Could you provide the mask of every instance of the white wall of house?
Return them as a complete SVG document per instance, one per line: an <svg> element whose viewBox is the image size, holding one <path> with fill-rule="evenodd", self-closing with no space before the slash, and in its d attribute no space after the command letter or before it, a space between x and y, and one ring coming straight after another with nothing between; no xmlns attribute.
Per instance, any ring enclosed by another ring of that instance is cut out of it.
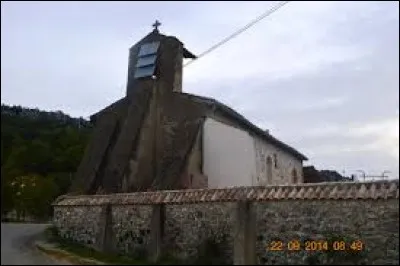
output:
<svg viewBox="0 0 400 266"><path fill-rule="evenodd" d="M256 176L255 157L254 142L251 136L246 132L236 128L227 125L210 118L207 118L204 123L203 132L203 174L208 177L208 188L220 188L238 186L251 186Z"/></svg>
<svg viewBox="0 0 400 266"><path fill-rule="evenodd" d="M252 136L247 132L225 124L208 117L203 125L203 174L208 177L208 188L220 188L238 186L251 186L275 184L282 184L303 183L302 162L289 153L275 146L256 136ZM295 172L296 178L293 177Z"/></svg>

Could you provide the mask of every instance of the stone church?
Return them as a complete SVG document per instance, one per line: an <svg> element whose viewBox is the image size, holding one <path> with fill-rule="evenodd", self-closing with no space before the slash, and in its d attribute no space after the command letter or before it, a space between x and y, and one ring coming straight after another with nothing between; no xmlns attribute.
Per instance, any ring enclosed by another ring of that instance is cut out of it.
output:
<svg viewBox="0 0 400 266"><path fill-rule="evenodd" d="M130 48L126 96L91 116L95 128L78 169L70 193L96 194L143 191L166 189L217 188L240 186L255 186L273 184L303 183L302 162L308 159L295 149L273 137L268 131L260 129L234 110L214 99L182 92L182 71L184 58L196 58L177 37L163 35L159 32L157 22L154 30Z"/></svg>

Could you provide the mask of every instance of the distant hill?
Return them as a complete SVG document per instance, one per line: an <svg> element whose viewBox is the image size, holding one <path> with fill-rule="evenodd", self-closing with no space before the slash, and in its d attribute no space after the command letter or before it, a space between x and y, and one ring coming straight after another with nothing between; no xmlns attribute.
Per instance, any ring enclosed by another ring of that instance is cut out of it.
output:
<svg viewBox="0 0 400 266"><path fill-rule="evenodd" d="M86 142L87 135L90 133L92 126L90 122L82 118L73 118L60 111L54 112L48 112L37 109L31 109L18 106L10 106L3 104L1 106L1 165L3 166L8 159L12 149L20 148L23 143L38 141L43 142L42 144L48 145L55 152L60 152L59 148L65 148L70 149L74 146L84 144L81 142ZM66 140L65 138L69 137L73 138L73 135L81 140L75 139ZM71 143L61 143L66 141Z"/></svg>
<svg viewBox="0 0 400 266"><path fill-rule="evenodd" d="M71 179L79 164L90 135L92 130L92 124L88 121L82 118L74 118L60 111L54 112L49 112L36 109L25 108L20 106L10 106L3 104L1 106L1 155L2 207L14 208L15 203L17 194L23 192L15 190L15 184L22 181L17 180L35 180L34 184L36 187L34 191L38 190L37 183L44 182L43 184L51 185L53 190L46 193L53 198L66 192L70 184Z"/></svg>
<svg viewBox="0 0 400 266"><path fill-rule="evenodd" d="M1 113L2 117L6 117L25 118L30 119L31 122L35 121L36 122L48 122L60 125L68 125L80 127L90 127L90 122L82 118L73 118L66 114L61 111L54 111L50 112L46 111L42 111L36 108L35 109L20 107L22 106L9 106L1 103Z"/></svg>

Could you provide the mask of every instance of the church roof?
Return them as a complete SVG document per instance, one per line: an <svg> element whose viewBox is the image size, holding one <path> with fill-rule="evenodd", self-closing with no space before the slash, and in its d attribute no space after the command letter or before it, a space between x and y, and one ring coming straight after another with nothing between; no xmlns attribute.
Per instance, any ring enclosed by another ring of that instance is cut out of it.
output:
<svg viewBox="0 0 400 266"><path fill-rule="evenodd" d="M308 160L308 158L292 147L277 139L265 131L261 129L252 123L242 115L237 112L233 109L215 99L196 95L187 93L178 93L185 97L187 97L192 100L207 105L215 110L220 112L236 122L241 126L252 132L267 141L279 147L289 153L302 160Z"/></svg>
<svg viewBox="0 0 400 266"><path fill-rule="evenodd" d="M274 137L270 134L258 127L252 123L242 115L233 109L219 101L215 99L211 98L187 93L179 92L174 92L175 94L186 98L190 100L198 103L204 105L208 109L219 112L223 115L236 122L240 126L245 129L255 134L268 142L277 146L299 159L304 160L308 160L308 158L304 155L292 147ZM105 108L95 114L91 116L91 120L95 121L97 116L101 114L112 110L120 106L120 108L128 105L128 98L124 97Z"/></svg>
<svg viewBox="0 0 400 266"><path fill-rule="evenodd" d="M119 107L125 108L127 107L129 102L127 97L124 97L120 99L111 104L106 107L95 113L90 116L90 120L91 122L95 122L98 116L102 115L104 113L114 110Z"/></svg>

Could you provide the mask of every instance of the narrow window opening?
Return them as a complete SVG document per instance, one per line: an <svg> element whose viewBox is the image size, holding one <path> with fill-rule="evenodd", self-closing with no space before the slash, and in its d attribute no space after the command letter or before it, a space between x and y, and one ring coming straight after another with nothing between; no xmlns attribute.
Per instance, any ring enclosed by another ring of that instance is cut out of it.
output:
<svg viewBox="0 0 400 266"><path fill-rule="evenodd" d="M267 168L266 170L267 178L267 182L268 184L272 184L272 160L270 156L268 156L267 159L266 164Z"/></svg>
<svg viewBox="0 0 400 266"><path fill-rule="evenodd" d="M293 169L292 172L292 179L294 184L298 183L298 180L297 173L296 169Z"/></svg>

